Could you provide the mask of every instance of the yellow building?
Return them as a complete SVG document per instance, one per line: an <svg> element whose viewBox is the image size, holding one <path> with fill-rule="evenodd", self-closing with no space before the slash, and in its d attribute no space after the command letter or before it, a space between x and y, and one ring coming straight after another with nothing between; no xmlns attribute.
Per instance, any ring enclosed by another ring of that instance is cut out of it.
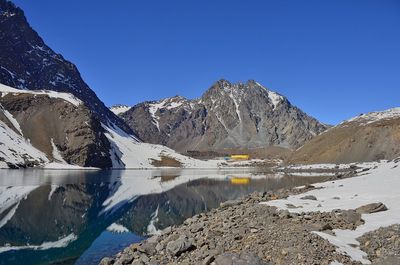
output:
<svg viewBox="0 0 400 265"><path fill-rule="evenodd" d="M249 160L250 158L250 156L246 154L238 154L236 155L232 155L231 154L230 159L235 160Z"/></svg>
<svg viewBox="0 0 400 265"><path fill-rule="evenodd" d="M231 184L238 185L246 185L250 183L250 178L242 177L232 177L230 180Z"/></svg>

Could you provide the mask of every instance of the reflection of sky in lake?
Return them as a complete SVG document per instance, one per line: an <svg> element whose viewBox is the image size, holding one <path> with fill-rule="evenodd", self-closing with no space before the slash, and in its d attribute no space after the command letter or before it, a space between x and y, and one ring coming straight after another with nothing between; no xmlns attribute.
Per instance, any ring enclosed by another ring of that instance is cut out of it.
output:
<svg viewBox="0 0 400 265"><path fill-rule="evenodd" d="M255 191L266 191L291 186L298 186L322 179L306 177L291 177L279 175L264 174L244 169L232 170L188 170L182 169L156 170L0 170L0 264L49 264L55 261L73 264L77 259L81 265L88 260L99 260L102 256L114 254L130 243L140 240L137 235L144 235L149 231L156 231L171 225L181 223L185 219L195 214L215 208L223 201L240 197ZM112 224L129 233L113 233L105 230ZM4 251L12 248L23 248L29 246L39 246L35 249Z"/></svg>
<svg viewBox="0 0 400 265"><path fill-rule="evenodd" d="M107 256L111 256L117 253L117 252L133 243L140 242L143 238L136 235L130 232L117 233L113 233L108 231L103 231L100 235L84 253L79 258L74 265L92 265L98 264L102 257ZM112 244L109 243L112 242Z"/></svg>

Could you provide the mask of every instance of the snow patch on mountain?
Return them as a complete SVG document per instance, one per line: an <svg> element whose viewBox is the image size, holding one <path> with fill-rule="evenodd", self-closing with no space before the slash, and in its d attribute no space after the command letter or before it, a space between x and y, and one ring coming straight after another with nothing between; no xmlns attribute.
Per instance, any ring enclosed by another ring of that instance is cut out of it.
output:
<svg viewBox="0 0 400 265"><path fill-rule="evenodd" d="M52 154L54 159L59 162L63 163L68 164L63 158L54 142L53 138L51 138L50 143L51 141L51 145L53 149Z"/></svg>
<svg viewBox="0 0 400 265"><path fill-rule="evenodd" d="M8 120L9 120L14 127L18 131L21 136L23 136L23 135L22 131L18 122L13 116L12 114L5 109L4 109L2 105L0 103L0 111L1 109Z"/></svg>
<svg viewBox="0 0 400 265"><path fill-rule="evenodd" d="M0 156L5 163L0 163L0 167L5 168L9 167L5 164L8 163L15 165L21 165L28 161L31 162L35 162L39 164L42 164L49 161L45 154L34 147L30 144L29 140L25 140L23 136L18 134L13 130L7 126L4 122L0 121Z"/></svg>
<svg viewBox="0 0 400 265"><path fill-rule="evenodd" d="M270 100L272 104L274 109L278 106L279 103L283 101L283 96L279 95L279 94L268 89L264 87L264 86L257 82L255 82L258 86L264 89L268 92L268 97Z"/></svg>
<svg viewBox="0 0 400 265"><path fill-rule="evenodd" d="M117 115L122 114L130 110L131 108L131 107L124 105L114 105L116 106L112 106L110 109L113 113Z"/></svg>
<svg viewBox="0 0 400 265"><path fill-rule="evenodd" d="M389 110L372 112L366 114L362 114L358 116L342 122L339 126L343 126L349 123L355 122L360 123L361 127L378 121L390 119L400 118L400 107L396 107L398 108L387 109Z"/></svg>
<svg viewBox="0 0 400 265"><path fill-rule="evenodd" d="M51 98L55 98L62 99L76 106L79 106L83 102L71 94L68 93L58 92L47 90L35 91L29 90L25 90L13 88L2 84L0 84L0 92L2 97L3 97L9 93L14 94L23 94L42 95L46 95L50 97Z"/></svg>

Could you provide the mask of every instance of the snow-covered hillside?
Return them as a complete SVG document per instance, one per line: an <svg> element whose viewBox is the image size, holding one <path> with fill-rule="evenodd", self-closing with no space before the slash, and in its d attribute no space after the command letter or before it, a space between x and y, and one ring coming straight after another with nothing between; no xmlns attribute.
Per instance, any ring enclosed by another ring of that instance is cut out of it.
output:
<svg viewBox="0 0 400 265"><path fill-rule="evenodd" d="M218 161L214 160L210 161L204 161L195 159L185 156L179 154L173 150L164 146L140 142L138 139L131 135L127 134L116 126L112 125L107 126L103 124L103 127L106 131L106 135L111 144L111 148L110 152L114 168L154 168L152 164L153 160L159 160L161 156L166 156L175 159L181 163L184 168L216 168L218 165Z"/></svg>
<svg viewBox="0 0 400 265"><path fill-rule="evenodd" d="M311 212L324 211L329 212L335 209L354 209L372 203L383 203L389 210L368 214L363 214L362 219L366 222L353 230L345 230L333 229L334 235L329 234L322 232L314 232L326 239L336 246L339 252L343 252L351 257L355 260L367 264L371 264L365 257L368 255L359 249L359 243L356 239L366 233L380 228L400 223L400 195L399 191L400 183L400 164L399 160L395 160L388 162L384 161L379 163L370 163L371 170L366 172L360 172L357 177L317 184L315 185L317 189L298 195L290 196L286 199L269 201L265 203L269 205L288 210L291 212ZM316 200L308 200L300 199L307 195L312 195L316 197Z"/></svg>

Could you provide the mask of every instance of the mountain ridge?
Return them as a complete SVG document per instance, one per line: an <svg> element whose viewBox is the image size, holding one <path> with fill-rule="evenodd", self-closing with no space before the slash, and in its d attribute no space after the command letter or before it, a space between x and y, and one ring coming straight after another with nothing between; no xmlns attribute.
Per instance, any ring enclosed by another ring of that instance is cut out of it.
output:
<svg viewBox="0 0 400 265"><path fill-rule="evenodd" d="M265 87L253 80L242 83L232 83L225 79L221 79L216 82L197 99L187 99L181 96L176 96L155 101L147 101L139 103L118 114L143 141L165 145L181 152L192 150L205 151L232 148L258 148L268 146L281 146L289 149L297 147L309 139L325 130L328 126L319 122L291 104L287 98Z"/></svg>

